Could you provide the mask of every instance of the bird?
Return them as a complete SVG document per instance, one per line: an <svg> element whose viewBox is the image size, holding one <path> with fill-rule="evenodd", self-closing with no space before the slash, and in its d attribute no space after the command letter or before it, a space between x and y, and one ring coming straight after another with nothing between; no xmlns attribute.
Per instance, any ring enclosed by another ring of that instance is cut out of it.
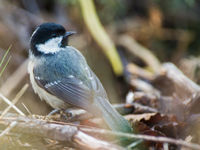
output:
<svg viewBox="0 0 200 150"><path fill-rule="evenodd" d="M39 95L40 99L45 100L52 108L57 109L66 109L72 106L83 109L89 112L95 116L103 118L110 129L114 131L118 131L128 133L134 132L129 122L114 109L109 101L107 94L102 84L99 79L95 74L89 67L85 58L80 51L73 47L68 45L68 40L70 36L77 32L71 31L66 31L62 25L54 23L48 22L42 24L38 26L32 34L30 41L29 57L28 72L30 77L30 81L32 85L34 92Z"/></svg>

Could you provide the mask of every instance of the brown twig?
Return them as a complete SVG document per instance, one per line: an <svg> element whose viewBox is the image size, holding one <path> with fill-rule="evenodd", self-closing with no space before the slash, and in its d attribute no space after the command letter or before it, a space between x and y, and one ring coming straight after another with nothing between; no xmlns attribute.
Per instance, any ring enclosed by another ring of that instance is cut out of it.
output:
<svg viewBox="0 0 200 150"><path fill-rule="evenodd" d="M159 142L172 144L179 145L193 149L195 149L200 150L200 145L192 143L187 142L180 139L175 139L164 137L158 137L146 135L137 134L136 136L136 134L132 134L119 132L115 132L107 130L101 129L96 129L82 128L81 130L86 132L88 133L92 133L107 134L112 135L125 137L130 138L143 139L143 140Z"/></svg>
<svg viewBox="0 0 200 150"><path fill-rule="evenodd" d="M135 111L134 109L134 112L141 112L145 113L150 112L159 112L157 110L151 107L142 105L138 103L131 103L127 104L121 103L123 104L115 104L112 106L116 109L121 109L122 108L127 109L131 107L134 107Z"/></svg>
<svg viewBox="0 0 200 150"><path fill-rule="evenodd" d="M127 65L127 70L133 75L143 78L148 80L152 80L154 77L153 73L150 72L132 63L131 63Z"/></svg>
<svg viewBox="0 0 200 150"><path fill-rule="evenodd" d="M155 55L151 53L151 51L141 45L134 40L131 36L127 35L121 35L117 40L118 43L123 46L128 50L134 55L142 59L154 72L158 72L158 71L160 68L160 64L159 60L155 57Z"/></svg>
<svg viewBox="0 0 200 150"><path fill-rule="evenodd" d="M178 98L186 105L192 101L196 94L197 95L200 91L200 86L195 83L183 74L174 64L170 63L167 63L163 64L159 74L155 79L153 82L154 86L159 89L162 93L163 95L170 96L175 96Z"/></svg>

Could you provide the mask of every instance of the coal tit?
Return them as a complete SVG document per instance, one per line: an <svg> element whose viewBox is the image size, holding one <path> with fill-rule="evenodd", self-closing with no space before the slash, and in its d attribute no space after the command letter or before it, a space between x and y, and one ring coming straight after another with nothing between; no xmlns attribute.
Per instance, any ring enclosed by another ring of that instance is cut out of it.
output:
<svg viewBox="0 0 200 150"><path fill-rule="evenodd" d="M68 39L70 35L74 34L74 32L66 32L65 28L59 24L51 23L44 23L36 28L31 37L30 43L28 71L30 75L30 80L35 93L37 93L41 99L44 99L49 105L55 109L66 109L70 105L84 109L89 112L97 116L101 116L112 130L126 132L132 132L132 129L128 121L123 118L111 105L108 100L107 94L102 85L100 81L90 68L87 63L84 57L78 50L71 46L68 46Z"/></svg>

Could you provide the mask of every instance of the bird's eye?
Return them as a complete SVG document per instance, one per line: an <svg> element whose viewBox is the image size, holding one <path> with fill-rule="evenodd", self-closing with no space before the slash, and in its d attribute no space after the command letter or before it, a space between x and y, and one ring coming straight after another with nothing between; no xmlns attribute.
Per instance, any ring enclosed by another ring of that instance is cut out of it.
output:
<svg viewBox="0 0 200 150"><path fill-rule="evenodd" d="M57 35L56 34L52 34L52 37L57 37Z"/></svg>

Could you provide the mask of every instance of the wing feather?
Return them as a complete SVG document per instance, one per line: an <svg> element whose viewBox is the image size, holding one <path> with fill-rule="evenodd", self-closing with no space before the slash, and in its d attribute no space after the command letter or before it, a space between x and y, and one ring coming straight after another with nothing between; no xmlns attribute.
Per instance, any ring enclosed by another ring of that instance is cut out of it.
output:
<svg viewBox="0 0 200 150"><path fill-rule="evenodd" d="M66 78L61 81L51 81L38 80L36 77L35 79L38 85L44 89L51 94L66 102L67 103L72 105L78 107L88 110L92 110L94 109L92 105L93 93L83 84L78 79L74 78Z"/></svg>

